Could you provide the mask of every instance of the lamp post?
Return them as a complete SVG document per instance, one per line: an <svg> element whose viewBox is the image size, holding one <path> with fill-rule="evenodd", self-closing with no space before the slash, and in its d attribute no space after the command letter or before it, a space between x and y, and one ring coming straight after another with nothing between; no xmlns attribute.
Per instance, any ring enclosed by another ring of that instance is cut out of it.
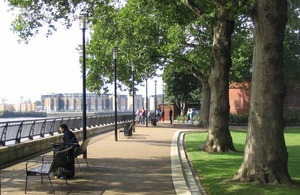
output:
<svg viewBox="0 0 300 195"><path fill-rule="evenodd" d="M135 131L135 126L134 128L135 120L135 94L134 79L134 75L135 77L134 73L135 69L135 65L133 64L131 65L132 69L132 100L133 104L132 111L132 118L133 116L132 120L133 124L132 129L134 133Z"/></svg>
<svg viewBox="0 0 300 195"><path fill-rule="evenodd" d="M146 109L147 113L146 114L146 127L148 127L148 76L147 74L146 81Z"/></svg>
<svg viewBox="0 0 300 195"><path fill-rule="evenodd" d="M165 113L164 110L164 92L165 84L162 84L162 114L163 114L162 118L162 122L164 122Z"/></svg>
<svg viewBox="0 0 300 195"><path fill-rule="evenodd" d="M157 119L156 117L156 113L157 103L156 93L157 85L157 80L154 80L155 84L155 95L154 99L155 103L154 101L154 105L155 109L154 107L155 120L155 124Z"/></svg>
<svg viewBox="0 0 300 195"><path fill-rule="evenodd" d="M117 77L117 55L118 51L119 51L117 47L114 47L112 51L113 55L114 65L114 101L115 117L115 141L118 141L117 132L117 87L116 83Z"/></svg>
<svg viewBox="0 0 300 195"><path fill-rule="evenodd" d="M82 10L80 13L80 28L82 31L82 43L83 61L82 70L83 88L82 103L83 121L82 126L83 124L83 140L84 142L87 138L86 121L86 59L85 38L85 34L87 27L88 19L88 14L86 11ZM87 158L87 153L86 151L83 155L83 158Z"/></svg>

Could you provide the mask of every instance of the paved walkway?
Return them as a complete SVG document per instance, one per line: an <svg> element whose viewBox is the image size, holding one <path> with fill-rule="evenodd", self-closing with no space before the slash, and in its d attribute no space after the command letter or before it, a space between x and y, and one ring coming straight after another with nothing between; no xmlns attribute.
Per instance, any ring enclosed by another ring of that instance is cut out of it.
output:
<svg viewBox="0 0 300 195"><path fill-rule="evenodd" d="M74 178L68 180L68 185L65 184L63 180L57 179L52 180L56 194L106 194L110 195L117 194L201 194L201 186L199 186L199 182L189 170L189 165L185 157L182 144L182 134L178 131L199 131L200 129L190 125L184 124L176 124L160 123L155 127L136 126L136 131L132 137L126 138L123 134L119 134L119 141L114 141L114 132L110 132L93 137L88 147L88 161L90 166L87 167L84 160L79 157L81 168L80 171L76 163L76 174ZM26 161L7 167L1 171L2 184L1 185L1 195L8 194L24 194L25 178L25 165ZM29 183L28 194L51 194L51 185L46 177L42 186L39 177L29 177ZM46 154L52 156L52 152Z"/></svg>

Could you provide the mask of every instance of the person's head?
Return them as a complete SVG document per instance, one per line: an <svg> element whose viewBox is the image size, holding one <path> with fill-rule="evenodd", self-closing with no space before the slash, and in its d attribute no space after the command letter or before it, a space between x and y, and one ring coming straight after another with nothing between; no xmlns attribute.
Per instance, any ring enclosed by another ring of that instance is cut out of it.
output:
<svg viewBox="0 0 300 195"><path fill-rule="evenodd" d="M64 133L65 130L69 128L68 127L66 124L61 124L60 127L60 132L63 133Z"/></svg>

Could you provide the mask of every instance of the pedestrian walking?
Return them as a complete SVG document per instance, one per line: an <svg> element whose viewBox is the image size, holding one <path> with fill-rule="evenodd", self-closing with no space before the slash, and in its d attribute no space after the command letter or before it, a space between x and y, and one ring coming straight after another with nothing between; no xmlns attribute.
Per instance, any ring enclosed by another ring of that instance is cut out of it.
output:
<svg viewBox="0 0 300 195"><path fill-rule="evenodd" d="M169 113L170 124L172 124L173 120L172 122L173 119L172 116L173 118L173 112L172 108L170 108Z"/></svg>

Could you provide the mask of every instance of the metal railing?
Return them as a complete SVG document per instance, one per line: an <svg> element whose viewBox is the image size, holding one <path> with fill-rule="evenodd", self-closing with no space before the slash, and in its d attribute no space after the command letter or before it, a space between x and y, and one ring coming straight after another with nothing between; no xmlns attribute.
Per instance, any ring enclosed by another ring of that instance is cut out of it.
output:
<svg viewBox="0 0 300 195"><path fill-rule="evenodd" d="M59 129L60 125L64 123L68 125L69 129L73 130L73 131L82 129L82 115L77 117L69 117L53 118L49 118L30 120L0 122L0 145L4 146L8 144L17 144L23 141L28 140L32 140L41 137L50 136L56 134L54 133L59 133ZM114 115L102 115L98 116L91 116L87 117L87 127L90 127L104 125L114 123ZM118 115L117 120L119 122L132 120L132 115L126 114Z"/></svg>

